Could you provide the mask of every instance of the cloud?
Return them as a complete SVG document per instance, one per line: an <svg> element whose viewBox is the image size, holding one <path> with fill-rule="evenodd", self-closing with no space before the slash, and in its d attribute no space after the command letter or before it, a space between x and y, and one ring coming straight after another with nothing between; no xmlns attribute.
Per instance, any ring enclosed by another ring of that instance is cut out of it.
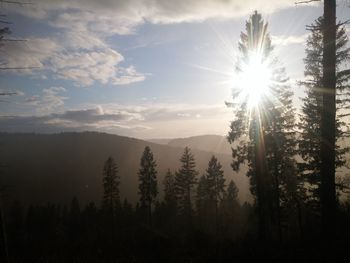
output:
<svg viewBox="0 0 350 263"><path fill-rule="evenodd" d="M130 34L135 33L136 26L144 22L142 17L130 16L117 12L113 14L108 9L108 13L102 12L98 9L94 10L84 10L84 7L76 9L67 9L61 10L62 14L61 12L55 19L49 21L49 24L54 27L62 29L70 30L74 32L92 32L101 36L108 36L116 34L121 35L126 35Z"/></svg>
<svg viewBox="0 0 350 263"><path fill-rule="evenodd" d="M69 99L60 94L66 92L66 89L62 87L49 87L51 88L47 88L43 89L41 95L35 95L25 98L24 100L26 105L34 106L38 112L47 114L60 107L64 105L64 100Z"/></svg>
<svg viewBox="0 0 350 263"><path fill-rule="evenodd" d="M95 83L119 85L125 85L136 82L142 81L146 78L144 74L137 72L134 66L124 67L120 65L125 59L120 53L113 49L108 47L103 41L87 32L81 32L75 35L73 32L65 32L69 35L67 43L65 38L58 37L54 38L29 38L24 44L15 42L5 45L1 53L1 57L2 63L8 67L15 68L22 68L12 71L21 74L35 74L40 72L42 74L52 73L55 78L73 81L78 86L89 86Z"/></svg>
<svg viewBox="0 0 350 263"><path fill-rule="evenodd" d="M44 132L81 131L85 130L106 132L143 138L148 137L174 137L192 135L198 133L210 133L223 134L227 129L231 115L230 110L223 105L196 105L174 104L146 104L140 105L127 105L109 104L101 106L88 107L84 109L69 110L61 113L55 113L33 116L0 116L0 131L5 132ZM33 99L35 102L38 98Z"/></svg>
<svg viewBox="0 0 350 263"><path fill-rule="evenodd" d="M245 16L255 10L266 13L271 13L281 9L295 6L295 0L271 0L267 1L255 0L248 0L244 1L238 0L180 0L176 1L170 0L131 0L127 1L121 0L102 0L98 1L94 0L57 0L53 1L41 0L33 0L34 5L30 5L26 11L18 10L18 12L25 12L26 14L39 19L47 18L52 11L59 11L66 14L58 18L57 24L64 25L66 21L75 21L82 17L86 21L95 21L91 25L98 29L107 28L120 34L130 31L135 26L146 21L154 23L172 23L201 21L206 19L218 17L220 18L224 17L228 18ZM68 13L83 12L80 16L73 16ZM115 18L110 20L113 16Z"/></svg>
<svg viewBox="0 0 350 263"><path fill-rule="evenodd" d="M33 4L20 8L15 8L9 4L8 8L27 16L46 22L56 30L54 36L47 38L29 38L25 44L21 43L12 44L5 47L5 51L2 55L4 64L9 67L27 67L28 69L15 71L22 74L35 74L39 72L53 73L54 77L72 81L79 86L89 86L96 83L118 85L126 85L144 80L147 75L136 71L135 65L124 65L125 61L123 55L108 45L107 38L115 34L122 35L135 34L138 27L146 22L161 24L201 21L212 18L229 18L247 16L255 10L266 13L271 13L281 9L294 6L294 0L272 0L268 1L252 0L229 0L225 1L211 0L131 0L127 1L121 0L57 0L53 1L41 0L32 0ZM293 39L287 39L283 43L293 41Z"/></svg>
<svg viewBox="0 0 350 263"><path fill-rule="evenodd" d="M27 42L13 42L5 43L2 49L0 49L1 61L2 65L12 68L28 68L26 69L16 70L22 73L29 73L33 72L34 68L40 69L44 67L45 62L49 60L52 55L60 49L59 45L53 40L49 38L28 38Z"/></svg>
<svg viewBox="0 0 350 263"><path fill-rule="evenodd" d="M50 62L56 72L56 76L61 79L72 80L76 83L82 86L89 86L97 82L104 84L110 82L115 85L125 85L144 80L145 76L142 74L137 72L133 66L126 68L117 66L125 59L122 55L114 50L109 48L98 51L72 52L67 54L63 53L53 57Z"/></svg>
<svg viewBox="0 0 350 263"><path fill-rule="evenodd" d="M102 109L102 107L95 107L97 108L78 110L71 110L67 111L62 114L52 114L51 116L53 119L67 121L71 122L75 122L79 124L92 124L102 122L104 121L119 122L123 121L126 122L133 120L139 120L143 118L139 114L125 111L126 110L120 110L117 112L112 113L107 111L107 112Z"/></svg>
<svg viewBox="0 0 350 263"><path fill-rule="evenodd" d="M0 116L1 131L12 132L53 132L70 131L93 130L100 130L114 128L118 128L129 129L130 127L125 124L132 120L136 120L140 118L138 114L121 111L113 113L105 112L99 107L96 108L66 111L62 113L53 113L44 115L30 116Z"/></svg>
<svg viewBox="0 0 350 263"><path fill-rule="evenodd" d="M302 44L306 43L306 41L308 34L304 34L302 35L284 35L272 36L272 44L275 46L286 46L296 44Z"/></svg>
<svg viewBox="0 0 350 263"><path fill-rule="evenodd" d="M95 48L106 48L107 46L105 42L99 37L91 33L85 29L84 28L80 30L67 30L62 33L59 37L62 43L64 40L64 44L66 48L76 50L91 50Z"/></svg>

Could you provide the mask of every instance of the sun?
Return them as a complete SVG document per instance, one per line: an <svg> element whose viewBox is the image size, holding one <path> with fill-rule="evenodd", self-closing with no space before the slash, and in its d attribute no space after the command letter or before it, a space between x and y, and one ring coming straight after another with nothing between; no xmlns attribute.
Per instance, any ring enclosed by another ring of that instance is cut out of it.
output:
<svg viewBox="0 0 350 263"><path fill-rule="evenodd" d="M237 81L236 85L239 90L240 95L241 99L247 102L248 108L252 109L259 106L263 98L268 98L271 84L271 70L266 60L264 60L262 56L255 52L253 52L248 55L246 62L242 64L239 70L238 75Z"/></svg>

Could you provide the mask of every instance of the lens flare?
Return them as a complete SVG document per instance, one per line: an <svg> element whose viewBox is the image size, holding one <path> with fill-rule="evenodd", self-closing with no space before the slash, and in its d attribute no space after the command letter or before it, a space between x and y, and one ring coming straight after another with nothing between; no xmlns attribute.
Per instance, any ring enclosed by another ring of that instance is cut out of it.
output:
<svg viewBox="0 0 350 263"><path fill-rule="evenodd" d="M256 53L249 54L247 62L242 65L237 75L237 81L236 85L241 98L241 99L246 101L250 109L253 108L258 107L263 98L269 96L269 88L271 84L271 71L268 64L262 57L262 56Z"/></svg>

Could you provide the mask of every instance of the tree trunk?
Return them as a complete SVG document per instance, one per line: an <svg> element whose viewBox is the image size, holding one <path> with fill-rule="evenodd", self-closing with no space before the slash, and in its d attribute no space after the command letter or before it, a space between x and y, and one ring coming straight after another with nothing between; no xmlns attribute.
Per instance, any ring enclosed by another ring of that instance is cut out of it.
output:
<svg viewBox="0 0 350 263"><path fill-rule="evenodd" d="M271 240L271 226L272 205L271 186L267 168L265 152L264 137L262 124L258 114L256 114L257 118L254 122L254 141L255 147L254 152L255 158L255 172L256 180L258 208L259 224L259 238L262 240Z"/></svg>
<svg viewBox="0 0 350 263"><path fill-rule="evenodd" d="M334 240L335 235L336 217L336 203L335 180L335 135L336 125L335 121L336 115L336 0L324 0L324 14L323 37L323 97L321 123L321 134L322 138L321 149L321 195L322 229L322 235L324 240L328 242Z"/></svg>
<svg viewBox="0 0 350 263"><path fill-rule="evenodd" d="M0 201L0 234L1 244L0 259L3 260L8 263L10 262L9 256L8 243L6 229L6 223L4 217L1 200Z"/></svg>
<svg viewBox="0 0 350 263"><path fill-rule="evenodd" d="M152 201L150 198L149 203L148 210L149 218L149 222L151 230L153 228L152 213Z"/></svg>
<svg viewBox="0 0 350 263"><path fill-rule="evenodd" d="M274 165L274 170L275 188L275 198L277 217L278 236L278 239L281 244L282 241L282 237L281 218L280 197L279 183L279 179L277 163L277 152L275 143L274 145L274 161L273 159Z"/></svg>

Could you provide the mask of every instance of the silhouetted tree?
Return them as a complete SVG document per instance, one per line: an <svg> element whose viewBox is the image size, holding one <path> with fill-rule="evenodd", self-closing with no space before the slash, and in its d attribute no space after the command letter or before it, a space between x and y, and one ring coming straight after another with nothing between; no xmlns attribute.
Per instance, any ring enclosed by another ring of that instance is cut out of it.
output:
<svg viewBox="0 0 350 263"><path fill-rule="evenodd" d="M223 197L222 201L220 205L220 209L222 210L222 225L224 229L221 234L230 238L239 236L243 232L242 228L243 224L247 225L246 219L241 218L243 214L239 203L238 198L238 194L239 190L234 181L230 180ZM252 225L249 226L252 227Z"/></svg>
<svg viewBox="0 0 350 263"><path fill-rule="evenodd" d="M81 211L80 204L77 198L78 197L74 197L71 202L69 209L68 222L68 229L72 247L71 248L72 254L75 254L75 250L79 243L82 232L82 228L83 228L82 224L81 215Z"/></svg>
<svg viewBox="0 0 350 263"><path fill-rule="evenodd" d="M184 152L180 160L181 164L181 168L176 172L175 180L175 184L176 190L178 210L180 214L186 218L191 225L192 216L193 212L192 203L192 199L191 199L193 188L197 181L195 177L199 174L196 170L195 158L188 147L185 147Z"/></svg>
<svg viewBox="0 0 350 263"><path fill-rule="evenodd" d="M138 173L139 183L139 190L141 209L147 209L148 213L149 223L152 227L152 204L155 200L158 193L157 182L157 178L156 163L153 157L153 154L149 146L146 146L142 155L140 164L141 166Z"/></svg>
<svg viewBox="0 0 350 263"><path fill-rule="evenodd" d="M122 205L122 219L123 219L122 223L124 226L128 226L134 223L134 212L133 207L131 203L129 203L127 199L124 199L124 201Z"/></svg>
<svg viewBox="0 0 350 263"><path fill-rule="evenodd" d="M102 207L105 212L110 216L111 222L111 226L114 233L114 224L116 213L116 208L120 207L119 187L120 181L119 183L118 169L116 164L113 158L109 157L106 161L104 165L103 172L103 181L104 193L102 203Z"/></svg>
<svg viewBox="0 0 350 263"><path fill-rule="evenodd" d="M211 209L215 203L210 199L209 182L209 181L206 175L203 175L199 178L196 190L196 205L199 223L205 231L206 230L211 229L210 223L211 217Z"/></svg>
<svg viewBox="0 0 350 263"><path fill-rule="evenodd" d="M215 220L216 232L218 229L218 211L219 203L221 202L224 195L225 189L225 182L224 173L222 169L222 166L215 156L213 155L210 160L206 172L207 183L208 187L209 201L213 203L215 207Z"/></svg>
<svg viewBox="0 0 350 263"><path fill-rule="evenodd" d="M321 130L322 98L323 50L323 35L322 31L323 17L319 17L309 28L310 32L306 45L305 69L304 74L306 79L300 83L306 90L306 96L303 100L302 113L299 126L301 131L301 138L299 141L299 153L303 160L299 165L300 170L304 180L307 184L308 195L310 200L308 202L318 213L320 208L321 166ZM335 146L335 167L338 168L345 164L344 154L348 151L348 147L344 146L343 140L345 136L348 136L347 131L347 124L345 119L349 113L348 97L349 91L350 70L346 69L345 64L350 59L350 50L348 46L348 39L344 27L338 27L336 43L337 65L336 89L337 101L336 123L335 138L337 143Z"/></svg>
<svg viewBox="0 0 350 263"><path fill-rule="evenodd" d="M323 35L322 78L322 103L321 126L321 183L321 193L322 229L324 241L327 243L334 240L335 235L336 217L336 201L335 178L335 166L336 156L335 152L336 144L336 62L336 37L337 33L336 18L336 0L324 0L324 23L322 27Z"/></svg>
<svg viewBox="0 0 350 263"><path fill-rule="evenodd" d="M280 231L280 218L281 188L286 182L284 178L288 173L286 164L294 160L296 143L294 111L292 101L293 94L288 83L284 68L280 67L277 59L273 54L273 48L270 37L267 31L267 26L262 19L260 14L255 12L246 24L246 33L241 33L241 38L239 44L240 58L237 64L237 73L242 72L245 66L255 62L257 58L261 64L270 69L270 73L268 87L269 91L264 94L260 94L258 105L251 105L251 101L242 98L242 87L237 89L233 91L233 103L227 104L234 109L235 118L231 123L231 127L228 137L229 142L233 144L232 151L233 161L232 166L235 171L239 170L241 164L247 161L248 167L247 175L250 179L251 191L256 199L259 218L259 232L261 238L271 238L273 232L272 228L276 220ZM243 87L249 89L254 87Z"/></svg>
<svg viewBox="0 0 350 263"><path fill-rule="evenodd" d="M236 185L234 181L232 180L231 179L228 185L225 197L225 202L226 200L227 205L233 209L235 207L239 204L238 201L238 194L239 190Z"/></svg>
<svg viewBox="0 0 350 263"><path fill-rule="evenodd" d="M8 229L8 234L11 248L10 255L11 256L13 261L19 260L20 259L23 252L24 246L23 248L24 236L24 226L23 209L22 205L19 200L15 200L10 208L9 218Z"/></svg>
<svg viewBox="0 0 350 263"><path fill-rule="evenodd" d="M167 211L169 215L175 216L176 214L177 199L176 198L175 178L175 176L171 173L170 169L168 169L163 181L164 187L164 204Z"/></svg>

